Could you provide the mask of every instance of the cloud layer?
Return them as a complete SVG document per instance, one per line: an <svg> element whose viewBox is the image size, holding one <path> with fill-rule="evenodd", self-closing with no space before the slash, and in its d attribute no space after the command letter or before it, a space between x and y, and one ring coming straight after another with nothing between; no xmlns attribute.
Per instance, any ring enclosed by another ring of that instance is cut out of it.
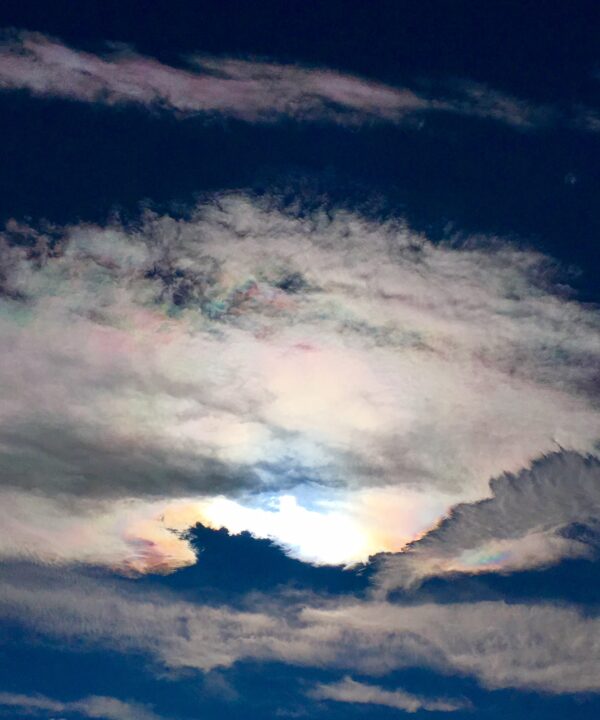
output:
<svg viewBox="0 0 600 720"><path fill-rule="evenodd" d="M559 263L515 238L451 235L451 222L431 240L379 203L337 206L324 195L286 191L207 193L185 206L141 206L136 217L115 212L103 223L10 219L0 233L0 620L8 640L0 716L144 720L218 714L241 717L253 711L281 716L416 713L473 714L577 706L600 693L600 604L592 585L600 552L600 305L580 303ZM577 105L563 81L536 89L547 105L463 78L400 76L401 68L423 64L418 42L407 47L410 62L388 65L384 82L331 68L252 57L161 54L159 60L120 44L71 47L44 34L0 29L0 100L40 119L92 115L122 129L134 119L159 135L178 127L165 152L220 124L234 140L228 162L245 165L234 149L249 135L295 137L294 157L310 134L341 140L333 153L319 143L312 164L338 160L343 175L355 174L357 162L345 163L342 150L358 136L374 147L423 132L428 161L457 159L469 135L469 157L459 158L458 176L480 177L470 141L488 141L492 158L506 144L539 153L559 137L565 147L546 165L553 176L532 191L533 210L516 224L548 228L540 197L566 193L558 220L589 204L589 165L577 150L600 130L600 114L591 106ZM479 72L525 89L492 58ZM192 159L181 172L170 163L171 180L186 187L197 178ZM364 179L394 175L390 162L356 171ZM384 55L353 57L351 67L383 68ZM517 172L536 158L512 153L504 170ZM446 47L438 72L465 64ZM101 164L106 177L120 173L107 156ZM516 573L512 578L464 577L483 573ZM465 208L464 181L451 200ZM406 196L418 200L423 171ZM244 27L242 43L265 40ZM584 587L563 587L574 576ZM553 105L553 88L566 99ZM107 666L120 671L99 679Z"/></svg>
<svg viewBox="0 0 600 720"><path fill-rule="evenodd" d="M554 268L546 257L493 239L434 245L394 221L375 221L347 211L283 211L274 200L235 195L209 200L181 219L147 213L137 224L36 229L9 223L3 238L0 381L6 389L0 414L0 461L3 507L14 507L0 551L10 557L20 544L28 556L52 559L95 558L101 546L108 565L156 568L190 562L189 547L166 528L181 529L198 521L274 537L297 556L317 562L355 562L381 550L396 551L434 525L452 505L488 497L490 477L518 470L559 447L582 453L594 452L600 435L596 377L600 351L599 314L577 303L553 285Z"/></svg>
<svg viewBox="0 0 600 720"><path fill-rule="evenodd" d="M320 598L315 596L252 596L244 610L223 606L198 605L167 594L133 592L136 587L96 582L85 578L37 572L32 577L22 570L16 578L5 572L0 590L0 611L5 618L58 639L63 647L102 647L124 652L142 652L169 669L195 669L203 672L230 666L240 660L273 661L380 677L401 668L426 667L438 672L475 677L484 687L529 689L554 693L595 692L600 690L597 668L600 661L600 619L577 609L546 604L507 604L499 601L449 604L416 604L405 606L383 602Z"/></svg>
<svg viewBox="0 0 600 720"><path fill-rule="evenodd" d="M0 85L6 88L26 88L38 95L52 95L84 101L109 104L132 103L163 108L180 113L218 113L252 121L269 121L285 115L307 120L325 117L353 122L368 119L397 120L405 114L427 107L428 103L407 89L396 89L333 71L263 62L228 59L191 58L187 68L176 68L126 50L104 57L71 49L40 34L22 33L5 41L0 51Z"/></svg>

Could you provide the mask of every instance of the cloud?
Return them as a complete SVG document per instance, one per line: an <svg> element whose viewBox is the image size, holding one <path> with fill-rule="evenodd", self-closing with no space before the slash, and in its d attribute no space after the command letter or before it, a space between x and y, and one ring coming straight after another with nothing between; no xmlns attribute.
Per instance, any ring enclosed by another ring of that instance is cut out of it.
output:
<svg viewBox="0 0 600 720"><path fill-rule="evenodd" d="M447 110L461 115L492 119L516 128L527 129L548 127L561 122L569 122L558 109L550 105L541 105L519 98L510 95L492 88L485 84L465 79L453 79L445 83L441 89L443 98L438 99L439 110ZM582 123L574 123L575 127L593 132L593 128ZM590 112L587 108L581 108L580 112L584 115Z"/></svg>
<svg viewBox="0 0 600 720"><path fill-rule="evenodd" d="M89 564L108 567L123 574L134 576L145 572L168 573L195 563L196 556L182 532L197 521L198 514L189 519L188 509L192 504L183 500L170 502L129 499L107 502L53 500L46 496L7 491L0 493L0 519L3 530L0 536L0 557L55 564Z"/></svg>
<svg viewBox="0 0 600 720"><path fill-rule="evenodd" d="M378 572L374 581L380 590L388 591L397 588L410 586L429 576L459 572L470 573L497 571L512 571L553 564L566 557L592 557L594 549L583 538L571 537L565 532L574 524L597 524L600 518L600 461L593 457L583 457L574 453L557 453L535 462L531 468L514 475L504 475L491 482L492 496L476 503L457 505L438 527L410 545L400 554L384 556L378 560Z"/></svg>
<svg viewBox="0 0 600 720"><path fill-rule="evenodd" d="M5 568L0 593L0 611L5 620L14 621L59 640L62 647L107 647L120 652L146 653L154 661L173 670L190 668L205 672L232 665L238 661L279 662L291 665L334 669L378 677L402 668L425 667L441 673L475 677L484 687L528 689L553 693L600 692L597 668L600 658L600 619L573 607L548 604L507 604L499 601L447 604L415 604L407 606L369 600L319 598L315 596L252 596L243 610L224 606L197 605L169 594L135 590L136 586L104 582L39 569L31 576L21 567L16 575Z"/></svg>
<svg viewBox="0 0 600 720"><path fill-rule="evenodd" d="M177 67L164 64L153 58L141 56L126 47L105 55L92 54L67 47L59 41L37 33L9 32L0 46L0 89L26 89L36 96L50 96L108 105L131 104L169 111L183 117L196 114L223 115L251 122L271 122L284 117L307 121L321 120L352 124L374 121L399 122L412 115L428 111L440 111L493 119L521 129L543 126L560 121L563 116L556 109L537 105L510 96L481 84L466 80L447 82L441 89L442 97L438 98L404 87L394 87L330 69L255 60L190 56L185 65ZM594 131L594 124L583 120L593 112L580 107L575 127Z"/></svg>
<svg viewBox="0 0 600 720"><path fill-rule="evenodd" d="M160 720L159 716L150 710L147 706L136 703L124 702L115 698L103 696L89 696L77 701L64 702L55 700L42 695L30 695L0 692L0 706L15 708L21 713L36 717L40 712L47 711L53 713L75 713L80 716L102 720Z"/></svg>
<svg viewBox="0 0 600 720"><path fill-rule="evenodd" d="M5 389L0 414L0 464L4 505L16 509L0 551L10 558L21 543L29 556L52 561L72 562L74 555L119 568L128 567L163 569L193 560L185 542L169 533L161 517L171 515L178 530L197 521L275 538L295 556L315 562L358 562L379 551L397 551L432 527L455 504L489 497L489 478L518 470L559 447L585 454L595 452L600 432L596 376L600 352L600 317L596 309L579 304L554 285L552 264L547 257L491 238L435 245L393 220L372 220L343 210L283 210L274 199L232 195L204 202L182 219L146 213L137 223L36 228L9 223L2 239L3 294L0 300L0 382Z"/></svg>
<svg viewBox="0 0 600 720"><path fill-rule="evenodd" d="M389 707L411 713L419 711L448 712L467 709L472 706L467 701L447 698L441 699L431 699L418 696L399 689L395 690L389 690L376 686L355 681L349 676L336 683L319 683L309 693L310 697L319 700L330 700L339 702L363 704L371 704Z"/></svg>
<svg viewBox="0 0 600 720"><path fill-rule="evenodd" d="M351 121L369 119L397 120L405 114L427 107L428 102L407 89L397 89L330 70L304 68L300 66L234 59L190 58L187 68L169 66L126 50L104 57L71 49L56 41L36 33L21 33L6 39L0 51L0 85L6 88L26 88L36 95L49 95L105 104L131 103L170 110L185 115L199 113L218 113L251 121L270 121L283 116L305 119L330 118Z"/></svg>

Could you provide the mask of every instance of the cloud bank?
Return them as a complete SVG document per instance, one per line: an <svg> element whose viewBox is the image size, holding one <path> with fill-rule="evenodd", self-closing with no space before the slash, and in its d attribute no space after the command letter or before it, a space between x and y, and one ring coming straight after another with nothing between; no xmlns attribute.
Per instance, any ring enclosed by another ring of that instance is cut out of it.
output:
<svg viewBox="0 0 600 720"><path fill-rule="evenodd" d="M410 116L427 111L441 111L491 119L524 129L538 127L568 119L554 108L535 105L471 81L451 81L443 89L443 97L435 98L405 87L395 87L328 69L279 64L274 62L200 56L188 57L185 66L173 67L123 48L102 56L70 48L59 41L37 33L7 32L0 48L0 89L25 89L38 96L49 96L108 105L133 104L173 112L180 116L207 114L227 116L251 122L270 122L285 117L306 121L322 120L350 124L378 121L399 122ZM575 125L581 129L594 130L594 123L585 121L590 111L579 108Z"/></svg>
<svg viewBox="0 0 600 720"><path fill-rule="evenodd" d="M542 255L491 238L435 245L393 220L377 221L343 210L282 210L274 199L232 195L204 202L182 219L146 213L136 224L83 225L37 229L10 223L2 237L0 381L5 390L0 416L1 507L12 507L0 544L0 553L11 558L20 544L28 556L50 561L72 561L74 556L115 567L170 568L192 561L186 541L170 532L201 522L275 538L295 556L315 562L356 563L379 551L397 551L432 527L453 505L489 497L489 478L518 470L559 447L585 454L595 452L600 432L596 378L600 351L599 313L570 299L555 282L553 264Z"/></svg>

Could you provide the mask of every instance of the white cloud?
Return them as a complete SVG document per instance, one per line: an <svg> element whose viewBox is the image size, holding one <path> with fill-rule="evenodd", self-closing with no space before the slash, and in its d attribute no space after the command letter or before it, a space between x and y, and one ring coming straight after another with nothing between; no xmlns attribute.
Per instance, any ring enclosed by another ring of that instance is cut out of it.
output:
<svg viewBox="0 0 600 720"><path fill-rule="evenodd" d="M53 713L75 713L80 716L102 720L160 720L159 716L150 710L147 706L136 703L124 702L115 698L103 696L89 696L76 701L58 701L39 694L33 695L0 692L0 706L15 708L21 713L29 715L38 715L40 711L47 711Z"/></svg>
<svg viewBox="0 0 600 720"><path fill-rule="evenodd" d="M312 698L319 700L331 700L339 702L363 704L369 704L385 706L411 713L420 711L449 712L468 709L472 706L467 701L448 698L438 699L420 697L400 689L389 690L376 686L355 681L350 677L346 677L337 683L319 683L309 693Z"/></svg>
<svg viewBox="0 0 600 720"><path fill-rule="evenodd" d="M59 639L62 646L74 642L74 647L101 646L124 652L143 652L171 669L191 668L205 672L243 660L274 661L300 666L337 669L377 677L401 668L426 667L438 672L475 677L484 687L527 689L555 693L600 692L597 668L600 661L600 620L593 614L584 614L574 607L545 604L509 604L497 601L447 604L416 604L405 606L383 602L319 598L314 596L252 596L243 611L224 606L196 605L167 594L133 592L136 587L105 583L39 571L30 579L21 567L15 579L5 571L0 591L0 611L3 617Z"/></svg>

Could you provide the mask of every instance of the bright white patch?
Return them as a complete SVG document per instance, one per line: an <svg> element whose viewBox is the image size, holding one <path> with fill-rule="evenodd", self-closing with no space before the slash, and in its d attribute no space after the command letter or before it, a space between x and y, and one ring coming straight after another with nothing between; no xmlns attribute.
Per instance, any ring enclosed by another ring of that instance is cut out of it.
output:
<svg viewBox="0 0 600 720"><path fill-rule="evenodd" d="M388 488L363 491L351 494L330 495L329 499L322 498L312 504L310 509L302 506L293 495L284 495L270 499L264 507L250 506L222 497L207 501L198 510L198 520L215 528L224 527L235 534L247 531L259 538L270 538L286 548L293 557L317 564L349 565L366 561L370 555L380 552L401 550L406 544L431 527L433 523L452 503L448 496L393 490Z"/></svg>

